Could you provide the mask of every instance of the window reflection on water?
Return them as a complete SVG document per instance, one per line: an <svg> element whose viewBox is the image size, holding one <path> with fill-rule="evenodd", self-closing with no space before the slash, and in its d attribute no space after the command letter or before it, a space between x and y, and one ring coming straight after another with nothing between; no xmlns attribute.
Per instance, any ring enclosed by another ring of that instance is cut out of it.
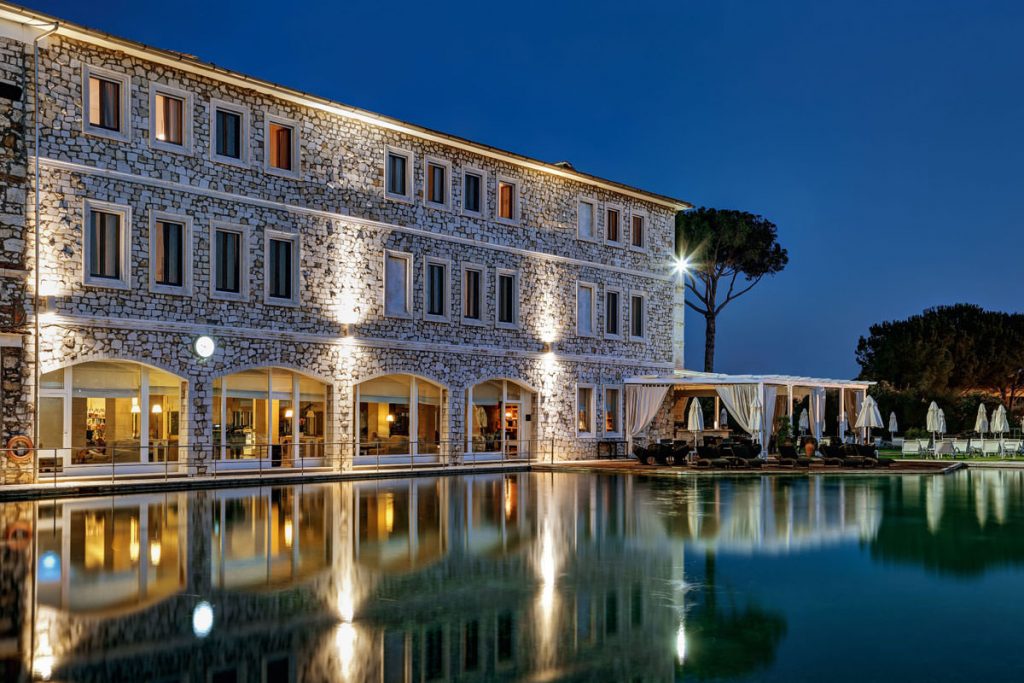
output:
<svg viewBox="0 0 1024 683"><path fill-rule="evenodd" d="M787 666L778 644L789 637L787 609L761 581L729 579L771 556L818 557L859 548L876 560L917 565L921 571L964 577L980 574L989 566L1024 565L1024 472L973 472L950 477L759 477L670 480L586 475L508 474L195 492L0 506L7 526L28 521L36 532L34 652L23 651L19 666L66 680L107 678L195 680L331 680L416 681L570 676L603 680L756 677L756 672ZM191 614L201 599L211 604L215 620L207 636L193 633ZM15 561L3 563L0 578L29 585ZM804 581L800 593L812 596L822 582ZM30 600L20 605L22 624L33 618ZM717 653L743 651L727 665ZM102 650L106 668L98 675L95 655ZM970 554L956 551L966 537L973 543Z"/></svg>

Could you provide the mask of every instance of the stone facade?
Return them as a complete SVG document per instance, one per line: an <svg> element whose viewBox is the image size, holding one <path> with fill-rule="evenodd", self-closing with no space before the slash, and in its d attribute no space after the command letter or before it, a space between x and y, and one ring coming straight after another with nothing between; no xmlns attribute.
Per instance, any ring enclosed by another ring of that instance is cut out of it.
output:
<svg viewBox="0 0 1024 683"><path fill-rule="evenodd" d="M617 386L627 377L672 368L672 279L669 267L675 212L683 203L337 106L334 111L280 89L199 66L165 65L166 53L114 49L102 36L79 41L59 32L47 40L40 54L41 292L51 304L40 337L41 372L97 359L133 360L172 372L187 382L186 431L190 444L211 444L212 380L246 368L280 365L319 379L329 386L330 439L341 442L353 439L353 387L363 380L390 373L409 373L434 381L448 390L443 439L465 443L466 389L485 379L511 378L537 391L533 437L575 441L576 385ZM115 289L84 284L86 202L105 202L129 210L130 255L127 288ZM191 219L191 279L181 296L151 291L150 232L152 212L172 212ZM129 78L130 119L125 140L85 133L83 95L85 69L100 69ZM247 236L247 289L243 301L226 301L211 295L212 225L241 226ZM268 229L300 237L299 291L295 305L274 305L265 298L265 242ZM151 93L157 87L173 88L186 95L186 145L175 153L151 140ZM220 163L210 156L213 102L228 102L246 112L243 164ZM413 255L411 317L383 315L383 270L387 250ZM35 225L23 181L6 192L22 206L4 225L4 259L31 269ZM268 115L294 121L299 152L299 171L287 177L266 169L265 143ZM626 330L631 294L644 296L646 335L640 339L603 336L605 288L620 290L620 325ZM623 244L578 239L577 212L580 199L596 202L595 233L604 235L604 206L621 210ZM447 321L425 320L425 258L448 264ZM406 150L414 160L410 202L385 196L385 149ZM519 321L511 330L495 324L497 269L516 271L519 284ZM482 324L462 321L462 266L482 266L485 273ZM449 165L447 207L432 207L423 201L427 157ZM31 45L0 42L0 65L21 83L31 77ZM596 336L576 335L577 282L595 284ZM464 169L483 171L483 215L461 211ZM495 219L499 178L517 183L519 217L513 222ZM31 423L4 395L4 435L33 432ZM190 348L199 334L213 335L219 346L213 358L201 361ZM630 216L645 219L645 249L629 247ZM0 125L22 132L23 106L15 102L12 112L0 112ZM8 172L25 174L24 136L15 135L11 154L20 149L20 161L3 161ZM12 301L28 301L24 278L4 285ZM14 395L21 406L32 405L30 372ZM593 443L560 447L559 456L577 457L593 451ZM5 372L25 374L28 356L4 364ZM603 424L599 399L594 423Z"/></svg>

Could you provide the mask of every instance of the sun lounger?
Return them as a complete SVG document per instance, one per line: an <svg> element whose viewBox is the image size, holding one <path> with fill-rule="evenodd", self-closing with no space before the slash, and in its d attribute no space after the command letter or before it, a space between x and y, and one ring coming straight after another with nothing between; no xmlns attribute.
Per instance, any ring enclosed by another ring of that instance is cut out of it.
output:
<svg viewBox="0 0 1024 683"><path fill-rule="evenodd" d="M982 450L981 452L983 456L997 456L1001 453L1000 441L996 439L984 439L982 442Z"/></svg>
<svg viewBox="0 0 1024 683"><path fill-rule="evenodd" d="M965 456L969 455L970 449L970 443L969 439L953 439L953 450L955 456Z"/></svg>
<svg viewBox="0 0 1024 683"><path fill-rule="evenodd" d="M1008 439L1003 442L1003 451L1004 455L1014 456L1022 454L1022 444L1024 444L1021 439Z"/></svg>
<svg viewBox="0 0 1024 683"><path fill-rule="evenodd" d="M905 457L908 456L917 456L921 454L919 441L915 439L907 439L903 441L901 454Z"/></svg>

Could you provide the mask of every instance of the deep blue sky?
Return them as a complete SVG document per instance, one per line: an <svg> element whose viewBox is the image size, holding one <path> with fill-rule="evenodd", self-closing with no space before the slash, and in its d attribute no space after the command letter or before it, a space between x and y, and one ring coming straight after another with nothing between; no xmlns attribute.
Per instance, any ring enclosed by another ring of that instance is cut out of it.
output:
<svg viewBox="0 0 1024 683"><path fill-rule="evenodd" d="M396 2L250 3L181 1L173 3L36 0L32 8L160 47L188 52L220 65L340 101L550 161L569 159L581 170L710 206L744 209L773 219L791 256L788 269L727 307L719 321L718 370L845 376L855 374L854 345L872 322L911 315L927 307L964 301L1013 312L1024 308L1024 235L1020 202L1024 181L1023 3L976 0L896 2L681 2ZM691 312L688 317L687 366L702 366L703 320Z"/></svg>

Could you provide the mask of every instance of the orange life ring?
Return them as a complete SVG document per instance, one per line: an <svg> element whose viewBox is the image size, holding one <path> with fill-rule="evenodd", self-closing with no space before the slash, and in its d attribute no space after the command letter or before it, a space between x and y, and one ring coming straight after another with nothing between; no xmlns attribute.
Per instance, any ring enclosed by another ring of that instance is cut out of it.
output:
<svg viewBox="0 0 1024 683"><path fill-rule="evenodd" d="M32 458L33 447L33 443L31 438L25 435L17 435L10 438L7 443L5 453L8 460L15 464L21 465L30 462Z"/></svg>
<svg viewBox="0 0 1024 683"><path fill-rule="evenodd" d="M17 521L8 525L5 530L5 537L8 548L18 550L22 550L28 547L31 541L32 533L32 528L28 521Z"/></svg>

